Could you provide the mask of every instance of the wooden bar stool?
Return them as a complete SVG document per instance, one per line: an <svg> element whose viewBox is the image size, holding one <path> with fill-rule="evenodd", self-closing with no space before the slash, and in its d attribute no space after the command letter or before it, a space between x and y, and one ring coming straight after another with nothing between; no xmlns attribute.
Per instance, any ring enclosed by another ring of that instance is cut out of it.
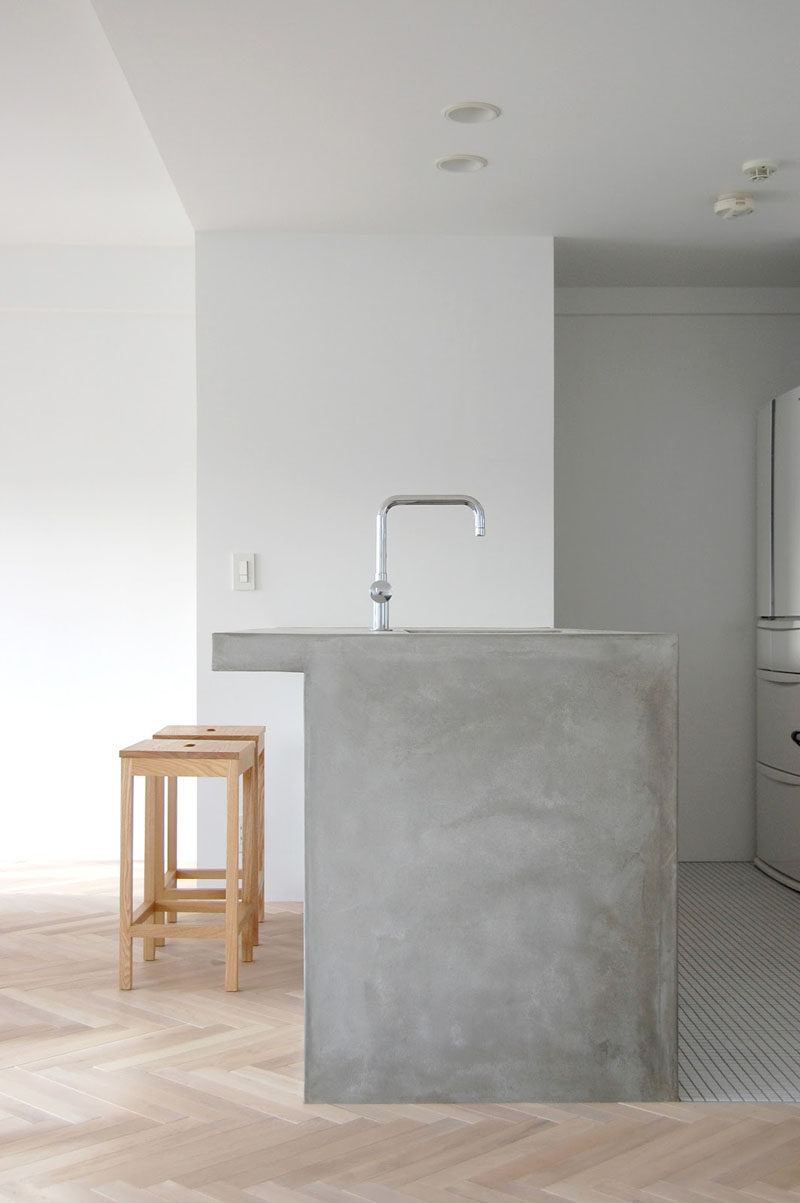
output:
<svg viewBox="0 0 800 1203"><path fill-rule="evenodd" d="M265 916L264 882L265 876L265 726L183 725L164 726L152 735L154 739L252 741L255 745L256 803L257 811L258 921L262 921ZM175 888L179 880L214 880L224 876L223 870L179 868L177 862L177 780L171 777L167 782L166 847L165 886ZM259 944L257 922L255 926L254 943Z"/></svg>
<svg viewBox="0 0 800 1203"><path fill-rule="evenodd" d="M258 915L257 844L256 742L249 740L193 740L148 739L121 750L120 957L119 989L132 988L132 938L143 937L145 959L154 959L156 942L165 937L225 939L225 990L238 991L238 957L240 933L242 940L242 960L251 961ZM220 777L226 779L226 858L224 891L181 891L165 884L163 825L163 784L179 777ZM134 913L132 885L133 865L133 777L145 776L145 873L143 902ZM163 922L164 917L183 912L224 915L223 921L185 924ZM239 834L239 777L242 781L243 843L240 899Z"/></svg>

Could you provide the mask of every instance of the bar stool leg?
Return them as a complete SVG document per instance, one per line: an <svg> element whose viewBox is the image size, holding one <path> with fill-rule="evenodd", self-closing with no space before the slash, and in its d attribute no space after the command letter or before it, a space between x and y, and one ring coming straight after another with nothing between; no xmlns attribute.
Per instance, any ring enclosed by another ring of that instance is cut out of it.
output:
<svg viewBox="0 0 800 1203"><path fill-rule="evenodd" d="M258 771L258 795L259 839L258 875L259 881L258 921L263 921L265 917L265 884L266 878L265 855L265 758L263 746L257 755Z"/></svg>
<svg viewBox="0 0 800 1203"><path fill-rule="evenodd" d="M132 873L133 851L133 778L129 762L123 759L121 763L121 811L120 834L120 921L119 944L119 989L130 990L132 986L132 944L131 927L133 908L133 890Z"/></svg>
<svg viewBox="0 0 800 1203"><path fill-rule="evenodd" d="M238 951L239 861L239 775L236 767L229 767L227 775L226 871L225 929L225 991L234 992L238 990Z"/></svg>
<svg viewBox="0 0 800 1203"><path fill-rule="evenodd" d="M144 903L154 903L157 889L157 833L158 835L156 777L148 774L145 778L145 801L144 896ZM144 937L143 942L143 958L145 962L155 960L156 939Z"/></svg>
<svg viewBox="0 0 800 1203"><path fill-rule="evenodd" d="M258 846L259 828L257 808L256 772L255 765L243 774L243 834L242 899L244 904L252 906L252 911L243 930L242 937L242 961L253 962L253 948L258 942Z"/></svg>
<svg viewBox="0 0 800 1203"><path fill-rule="evenodd" d="M177 777L167 777L167 815L166 822L167 844L166 874L170 875L171 888L177 888L177 880L171 876L177 872ZM166 912L166 923L176 923L178 918L177 912Z"/></svg>
<svg viewBox="0 0 800 1203"><path fill-rule="evenodd" d="M155 869L154 873L157 893L162 893L164 886L164 838L165 824L164 801L164 776L156 776L155 781L155 828L153 844L153 848L155 859ZM165 911L157 910L153 916L158 920L165 921ZM164 946L166 940L162 937L158 937L154 941L156 948Z"/></svg>

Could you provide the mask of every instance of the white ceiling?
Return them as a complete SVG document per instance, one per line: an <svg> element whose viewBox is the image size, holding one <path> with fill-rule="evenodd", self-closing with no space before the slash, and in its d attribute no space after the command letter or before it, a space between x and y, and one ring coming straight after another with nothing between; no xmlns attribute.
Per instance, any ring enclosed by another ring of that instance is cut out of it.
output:
<svg viewBox="0 0 800 1203"><path fill-rule="evenodd" d="M0 189L0 243L29 244L191 244L193 230L89 0L0 0L0 142L3 185Z"/></svg>
<svg viewBox="0 0 800 1203"><path fill-rule="evenodd" d="M185 241L186 227L155 146L195 229L554 234L560 283L800 285L800 135L796 96L800 17L799 0L411 0L93 0L121 73L86 0L1 0L0 70L6 178L11 164L17 187L0 205L0 240L60 241L83 220L83 241L114 241L114 228L139 231L123 241ZM772 181L753 189L759 207L752 217L723 222L711 212L717 192L746 187L741 161L761 155L776 157L782 168ZM444 105L473 97L502 105L503 117L485 126L458 126L440 117ZM448 176L432 166L439 155L464 151L484 154L491 165L475 175ZM36 237L48 214L61 237Z"/></svg>

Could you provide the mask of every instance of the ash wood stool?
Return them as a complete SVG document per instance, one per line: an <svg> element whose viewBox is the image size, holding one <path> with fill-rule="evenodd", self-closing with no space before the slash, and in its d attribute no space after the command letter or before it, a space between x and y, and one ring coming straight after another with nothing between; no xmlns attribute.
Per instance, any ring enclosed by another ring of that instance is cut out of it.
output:
<svg viewBox="0 0 800 1203"><path fill-rule="evenodd" d="M128 990L132 984L132 938L143 937L145 959L154 959L156 942L165 937L225 939L225 990L238 991L238 958L240 934L242 941L242 960L252 962L253 932L257 930L258 898L256 855L257 842L256 745L254 741L148 739L121 750L120 956L119 963L119 989ZM179 891L175 885L165 886L163 827L163 779L220 777L226 779L226 858L224 891ZM133 777L145 777L145 859L143 904L133 911L132 881L133 869ZM158 919L183 912L224 915L223 922L168 924ZM239 781L242 777L243 847L241 875L239 864Z"/></svg>
<svg viewBox="0 0 800 1203"><path fill-rule="evenodd" d="M264 882L265 828L265 812L264 808L265 788L264 764L265 758L265 726L242 726L174 725L164 727L153 734L153 739L252 741L255 745L255 769L256 779L258 910L254 934L254 944L259 944L258 924L265 916ZM177 779L169 778L167 784L166 849L165 886L175 888L179 880L215 880L224 876L224 870L179 868L177 862ZM208 892L205 897L222 896Z"/></svg>

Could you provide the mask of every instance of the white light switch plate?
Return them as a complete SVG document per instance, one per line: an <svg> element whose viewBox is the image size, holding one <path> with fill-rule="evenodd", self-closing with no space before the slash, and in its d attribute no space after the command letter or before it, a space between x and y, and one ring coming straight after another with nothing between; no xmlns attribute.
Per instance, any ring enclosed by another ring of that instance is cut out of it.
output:
<svg viewBox="0 0 800 1203"><path fill-rule="evenodd" d="M232 586L234 590L253 590L255 586L255 553L248 553L241 552L232 554L233 573Z"/></svg>

